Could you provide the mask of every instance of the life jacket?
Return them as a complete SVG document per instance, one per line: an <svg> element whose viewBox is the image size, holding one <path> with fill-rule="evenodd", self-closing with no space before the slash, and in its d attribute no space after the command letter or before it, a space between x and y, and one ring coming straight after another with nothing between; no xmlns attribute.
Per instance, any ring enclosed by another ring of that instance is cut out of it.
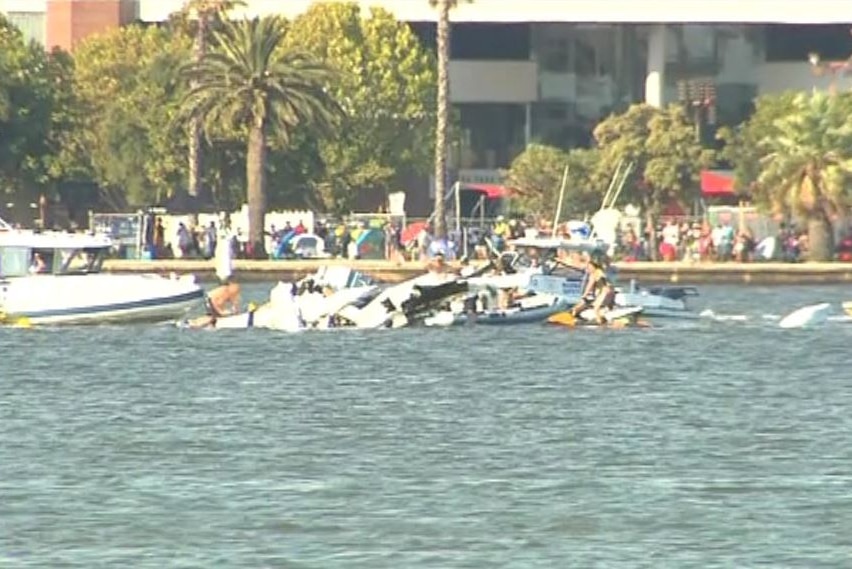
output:
<svg viewBox="0 0 852 569"><path fill-rule="evenodd" d="M602 268L594 267L591 276L593 280L593 290L597 293L601 292L610 285L605 272Z"/></svg>

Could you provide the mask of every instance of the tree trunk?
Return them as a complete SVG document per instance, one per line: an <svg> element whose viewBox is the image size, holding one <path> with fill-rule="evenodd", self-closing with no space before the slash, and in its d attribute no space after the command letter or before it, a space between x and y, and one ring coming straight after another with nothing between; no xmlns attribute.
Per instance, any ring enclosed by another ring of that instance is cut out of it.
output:
<svg viewBox="0 0 852 569"><path fill-rule="evenodd" d="M830 220L823 214L818 214L808 219L808 249L807 260L814 262L832 261L834 257L833 230Z"/></svg>
<svg viewBox="0 0 852 569"><path fill-rule="evenodd" d="M265 171L266 153L264 125L262 120L253 124L250 128L246 163L248 211L249 215L249 241L252 245L252 258L266 258L264 239L266 199L265 201Z"/></svg>
<svg viewBox="0 0 852 569"><path fill-rule="evenodd" d="M434 237L440 239L446 236L445 214L444 209L447 186L447 160L449 109L449 76L448 71L450 55L450 16L451 0L438 0L437 38L438 80L435 167L434 173L435 185L434 223L433 231Z"/></svg>
<svg viewBox="0 0 852 569"><path fill-rule="evenodd" d="M188 194L195 197L199 196L201 183L201 167L202 153L201 149L202 137L201 121L200 117L193 117L189 125L188 176ZM206 42L208 30L208 15L204 12L200 12L198 16L198 26L194 49L194 63L199 63L206 53ZM195 88L195 82L192 82L191 88Z"/></svg>

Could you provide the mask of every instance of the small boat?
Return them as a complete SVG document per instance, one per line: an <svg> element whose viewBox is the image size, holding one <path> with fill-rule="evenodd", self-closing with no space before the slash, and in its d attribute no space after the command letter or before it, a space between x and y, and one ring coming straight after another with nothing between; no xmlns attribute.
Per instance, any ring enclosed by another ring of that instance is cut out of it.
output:
<svg viewBox="0 0 852 569"><path fill-rule="evenodd" d="M478 325L505 325L539 323L544 322L547 318L568 308L568 304L562 298L551 295L535 295L523 299L513 306L505 309L495 309L476 311L465 311L463 307L461 309L441 311L425 319L424 324L431 327L461 325L465 324Z"/></svg>
<svg viewBox="0 0 852 569"><path fill-rule="evenodd" d="M532 292L561 295L572 305L580 301L585 287L586 274L584 269L564 262L558 258L558 253L562 252L568 255L605 253L609 246L605 242L594 239L522 238L509 243L520 250L537 250L540 261L540 267L534 270L526 270L528 284L526 288ZM611 267L607 272L608 279L615 284L616 293L615 302L617 306L624 307L639 306L643 308L643 315L650 318L664 317L694 319L700 316L689 308L687 298L699 295L695 287L674 286L645 288L632 281L627 289L618 285L617 272Z"/></svg>
<svg viewBox="0 0 852 569"><path fill-rule="evenodd" d="M153 322L175 320L200 303L205 294L193 277L165 277L153 274L125 275L101 273L102 264L111 247L111 241L103 236L54 232L41 233L23 230L14 230L5 225L0 228L0 323L8 325L100 324L105 323Z"/></svg>

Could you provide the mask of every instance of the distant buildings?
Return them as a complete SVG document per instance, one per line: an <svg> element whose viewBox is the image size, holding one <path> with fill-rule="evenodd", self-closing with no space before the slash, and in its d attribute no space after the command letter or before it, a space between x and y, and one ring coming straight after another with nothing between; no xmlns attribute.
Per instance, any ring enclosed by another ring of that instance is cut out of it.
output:
<svg viewBox="0 0 852 569"><path fill-rule="evenodd" d="M482 182L494 177L531 141L542 141L569 147L587 144L592 126L610 112L640 100L657 105L684 99L701 108L710 134L714 124L734 124L748 116L755 95L793 89L825 88L833 80L852 86L847 77L816 76L808 63L809 52L818 52L824 60L839 60L852 56L852 41L848 23L852 21L852 2L845 0L523 0L476 0L455 10L451 71L451 96L458 110L463 131L462 144L454 150L452 160L462 177ZM86 35L135 20L160 21L181 7L184 0L0 0L0 9L30 37L47 45L69 48ZM409 23L428 46L434 43L434 14L426 0L361 0L361 6L381 5ZM247 14L280 13L292 18L312 3L308 0L248 0Z"/></svg>
<svg viewBox="0 0 852 569"><path fill-rule="evenodd" d="M140 18L140 0L0 0L0 12L21 29L27 38L35 40L49 48L56 46L69 50L79 41L89 35L111 28L128 24Z"/></svg>

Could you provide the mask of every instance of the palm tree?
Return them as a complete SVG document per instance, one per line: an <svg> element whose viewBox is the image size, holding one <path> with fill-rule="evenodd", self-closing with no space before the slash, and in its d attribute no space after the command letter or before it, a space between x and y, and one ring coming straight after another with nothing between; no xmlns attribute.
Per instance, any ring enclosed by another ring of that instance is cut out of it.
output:
<svg viewBox="0 0 852 569"><path fill-rule="evenodd" d="M333 71L303 52L287 50L283 46L286 30L283 19L271 16L258 19L223 22L222 29L213 33L213 49L204 55L200 62L191 64L188 70L195 84L182 101L181 117L203 117L205 130L231 128L247 139L246 175L249 216L249 237L256 257L265 256L264 240L266 155L268 139L273 136L286 144L297 127L309 125L321 132L329 132L342 111L324 87L333 77Z"/></svg>
<svg viewBox="0 0 852 569"><path fill-rule="evenodd" d="M852 178L852 123L849 119L852 102L851 95L835 96L817 93L812 95L799 95L793 100L790 113L775 122L771 132L760 141L761 167L755 190L755 197L773 206L778 211L789 212L806 221L808 227L809 261L825 261L833 258L833 232L831 219L847 209L852 202L849 189Z"/></svg>
<svg viewBox="0 0 852 569"><path fill-rule="evenodd" d="M470 2L474 0L429 0L430 5L438 8L437 29L437 48L438 78L437 112L436 135L435 167L434 171L435 183L434 224L433 233L436 238L440 239L446 237L446 222L444 210L446 191L448 136L448 129L450 117L449 80L450 47L451 35L450 12L461 1Z"/></svg>
<svg viewBox="0 0 852 569"><path fill-rule="evenodd" d="M197 19L197 27L194 45L194 61L197 65L207 52L207 45L211 18L220 18L224 16L231 10L237 7L245 6L245 0L187 0L184 6L184 12L190 16L194 15ZM202 138L202 127L200 117L193 117L189 125L189 144L188 193L192 196L198 196L201 182L202 152L201 148Z"/></svg>

